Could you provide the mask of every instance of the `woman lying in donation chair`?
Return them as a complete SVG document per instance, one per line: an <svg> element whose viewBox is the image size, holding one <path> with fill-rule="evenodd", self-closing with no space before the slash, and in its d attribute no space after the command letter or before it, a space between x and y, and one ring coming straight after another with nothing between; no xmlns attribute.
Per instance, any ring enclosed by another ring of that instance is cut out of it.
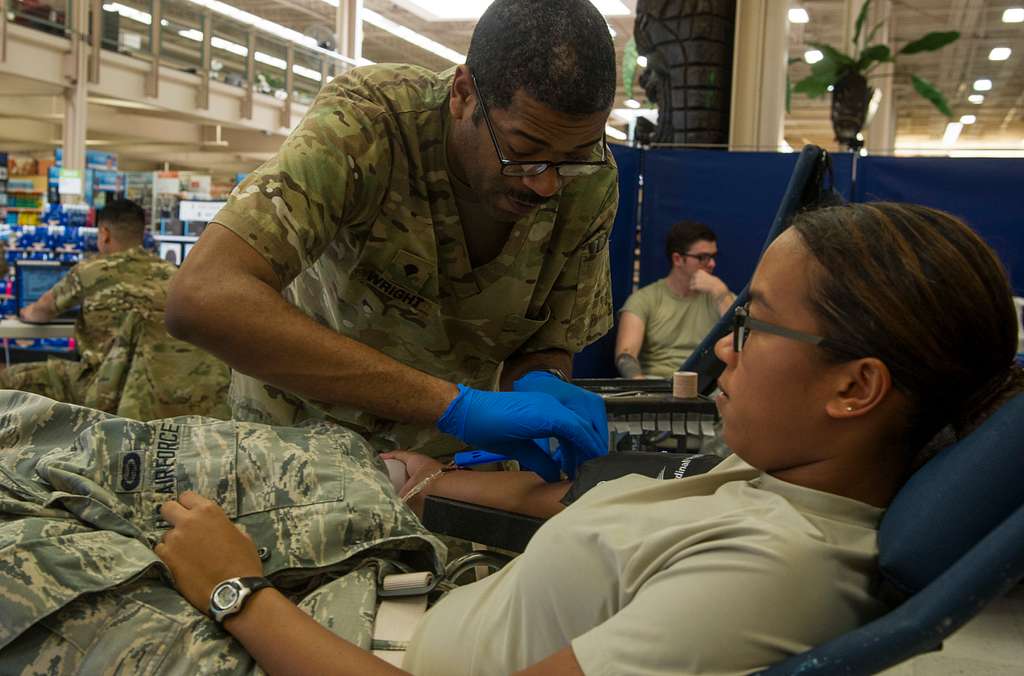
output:
<svg viewBox="0 0 1024 676"><path fill-rule="evenodd" d="M884 509L910 474L937 450L932 438L966 434L1022 383L1014 363L1017 327L1007 276L990 248L966 226L947 214L914 205L876 203L830 208L804 214L768 248L753 277L750 303L736 312L734 333L717 344L716 353L726 364L718 404L724 423L724 441L736 453L707 474L668 482L630 475L595 487L542 526L524 553L500 572L447 594L421 620L402 667L413 674L617 674L750 673L863 624L885 611L871 593L876 570L876 528ZM274 588L260 590L223 625L269 673L359 674L401 673L318 625ZM174 526L155 550L172 571L183 596L205 613L214 586L227 578L262 575L255 546L211 502L191 492L163 505L162 516ZM405 491L436 474L413 501L431 493L544 516L558 512L566 486L546 485L532 474L437 473L439 465L418 455L395 453L412 474Z"/></svg>

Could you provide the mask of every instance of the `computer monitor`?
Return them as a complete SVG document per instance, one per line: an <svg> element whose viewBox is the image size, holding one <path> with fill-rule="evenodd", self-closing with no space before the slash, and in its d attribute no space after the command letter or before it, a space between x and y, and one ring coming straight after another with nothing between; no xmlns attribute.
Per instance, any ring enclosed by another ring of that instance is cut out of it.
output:
<svg viewBox="0 0 1024 676"><path fill-rule="evenodd" d="M15 297L18 311L36 301L66 275L72 265L58 261L20 260L15 262ZM60 315L60 319L74 319L77 315L80 308L74 308Z"/></svg>

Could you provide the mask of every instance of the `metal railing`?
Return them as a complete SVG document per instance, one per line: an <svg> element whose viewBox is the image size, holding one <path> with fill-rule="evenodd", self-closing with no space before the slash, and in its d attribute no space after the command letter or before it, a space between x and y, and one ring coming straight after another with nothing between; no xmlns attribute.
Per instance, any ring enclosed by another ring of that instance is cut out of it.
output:
<svg viewBox="0 0 1024 676"><path fill-rule="evenodd" d="M246 89L246 97L241 113L243 118L252 118L252 93L268 94L283 101L282 126L290 126L291 103L309 104L330 78L356 65L354 61L316 44L315 39L270 23L215 0L0 0L3 11L0 21L67 37L72 35L72 15L75 10L89 12L89 35L83 36L91 45L99 43L103 50L114 51L148 61L152 66L146 94L155 97L159 95L159 70L165 68L198 74L203 80L197 101L199 109L208 107L210 80ZM99 82L100 50L93 50L90 56L89 80Z"/></svg>

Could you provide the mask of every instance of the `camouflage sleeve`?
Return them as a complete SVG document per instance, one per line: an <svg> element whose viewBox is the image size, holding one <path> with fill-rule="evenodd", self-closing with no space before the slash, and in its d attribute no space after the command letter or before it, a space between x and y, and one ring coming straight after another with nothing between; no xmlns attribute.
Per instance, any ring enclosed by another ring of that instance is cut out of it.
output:
<svg viewBox="0 0 1024 676"><path fill-rule="evenodd" d="M84 299L84 290L81 277L81 263L71 268L66 275L51 288L54 298L57 312L62 313L81 304Z"/></svg>
<svg viewBox="0 0 1024 676"><path fill-rule="evenodd" d="M275 156L247 177L232 193L213 221L231 230L252 246L271 264L282 283L286 285L304 269L313 264L343 227L371 219L383 200L391 168L391 140L394 135L381 108L362 99L355 100L339 89L328 89L318 99L299 125L285 141Z"/></svg>
<svg viewBox="0 0 1024 676"><path fill-rule="evenodd" d="M613 325L610 268L608 244L618 205L618 179L612 179L586 238L569 257L553 288L546 305L551 313L548 320L520 349L521 354L550 349L560 349L574 354L607 333Z"/></svg>

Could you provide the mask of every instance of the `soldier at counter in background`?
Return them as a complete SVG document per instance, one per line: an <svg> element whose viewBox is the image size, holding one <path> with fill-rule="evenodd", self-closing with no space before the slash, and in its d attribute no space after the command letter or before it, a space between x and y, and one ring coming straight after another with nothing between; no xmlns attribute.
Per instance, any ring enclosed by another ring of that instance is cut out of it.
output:
<svg viewBox="0 0 1024 676"><path fill-rule="evenodd" d="M166 415L193 413L227 417L226 398L229 370L212 356L167 335L162 323L169 282L177 269L144 249L145 216L141 207L128 200L115 200L99 212L97 240L99 256L73 266L63 278L35 302L21 310L21 320L42 324L77 306L81 309L75 328L75 339L80 361L51 358L44 362L21 364L0 371L0 388L34 392L53 399L145 419ZM166 399L174 379L181 383L179 398L191 400L185 409L154 406L153 397ZM155 360L170 365L166 373L153 371Z"/></svg>

